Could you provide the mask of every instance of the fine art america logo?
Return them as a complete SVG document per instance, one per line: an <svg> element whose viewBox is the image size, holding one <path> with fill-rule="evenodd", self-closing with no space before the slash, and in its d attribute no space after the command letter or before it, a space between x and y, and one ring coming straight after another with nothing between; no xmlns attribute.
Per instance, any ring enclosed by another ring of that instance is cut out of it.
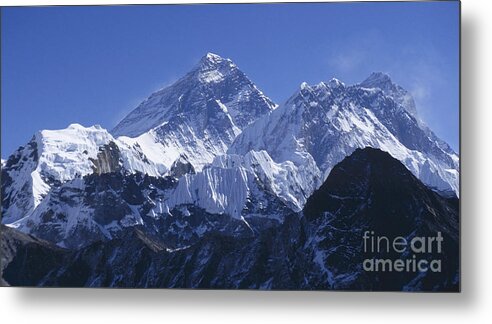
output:
<svg viewBox="0 0 492 324"><path fill-rule="evenodd" d="M396 259L386 258L366 258L363 262L363 270L370 272L425 272L429 271L436 272L441 272L441 259L429 259L429 256L434 256L442 253L442 246L443 238L440 231L436 236L417 236L410 239L400 236L395 237L391 239L383 235L375 235L375 231L365 231L363 235L363 243L364 253L383 255L398 255L401 257Z"/></svg>

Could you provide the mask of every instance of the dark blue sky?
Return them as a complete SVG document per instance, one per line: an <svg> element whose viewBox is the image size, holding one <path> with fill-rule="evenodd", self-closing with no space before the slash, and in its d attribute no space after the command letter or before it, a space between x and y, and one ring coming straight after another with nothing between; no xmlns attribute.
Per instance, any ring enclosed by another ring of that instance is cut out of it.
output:
<svg viewBox="0 0 492 324"><path fill-rule="evenodd" d="M232 59L266 94L279 104L288 98L302 82L315 83L335 77L349 84L361 81L373 71L388 72L397 83L414 93L420 114L435 132L458 150L459 105L458 2L432 2L396 3L357 3L222 5L79 7L2 8L2 60L1 64L2 116L1 129L2 157L7 157L20 145L24 145L37 130L64 128L74 122L87 126L97 124L110 129L149 94L181 77L208 51Z"/></svg>

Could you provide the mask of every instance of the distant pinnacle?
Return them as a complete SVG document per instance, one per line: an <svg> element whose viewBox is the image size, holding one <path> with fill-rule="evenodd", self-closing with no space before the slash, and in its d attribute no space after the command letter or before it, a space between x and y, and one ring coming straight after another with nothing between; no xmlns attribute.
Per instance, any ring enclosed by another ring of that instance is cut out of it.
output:
<svg viewBox="0 0 492 324"><path fill-rule="evenodd" d="M223 62L227 60L218 55L213 53L209 52L201 58L200 62L201 64L212 65L223 63Z"/></svg>
<svg viewBox="0 0 492 324"><path fill-rule="evenodd" d="M385 88L388 86L393 84L393 83L389 75L385 73L381 72L373 72L373 73L361 83L361 86L369 88L377 87L378 88Z"/></svg>
<svg viewBox="0 0 492 324"><path fill-rule="evenodd" d="M331 78L333 79L329 80L327 84L332 88L344 87L346 85L343 82L335 78Z"/></svg>

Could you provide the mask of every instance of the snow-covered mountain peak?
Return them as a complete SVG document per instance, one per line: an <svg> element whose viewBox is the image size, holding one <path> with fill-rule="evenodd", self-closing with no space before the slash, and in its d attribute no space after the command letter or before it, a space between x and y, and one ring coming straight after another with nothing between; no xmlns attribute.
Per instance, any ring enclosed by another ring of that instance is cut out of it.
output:
<svg viewBox="0 0 492 324"><path fill-rule="evenodd" d="M457 195L459 186L458 171L459 157L441 140L421 124L417 118L413 100L407 91L393 83L386 74L374 73L364 85L345 86L338 79L312 86L305 83L288 101L266 117L260 120L244 130L235 140L227 153L243 155L252 150L266 150L275 162L293 161L296 153L310 154L325 177L333 166L357 148L369 146L381 149L388 152L401 161L418 177L425 183L440 190L453 190ZM375 90L374 84L380 85L389 81L394 88L380 89Z"/></svg>
<svg viewBox="0 0 492 324"><path fill-rule="evenodd" d="M210 52L209 52L202 58L208 59L206 60L216 61L220 61L224 60L220 55Z"/></svg>
<svg viewBox="0 0 492 324"><path fill-rule="evenodd" d="M311 90L311 88L307 82L302 82L300 85L300 89L301 91L306 90Z"/></svg>
<svg viewBox="0 0 492 324"><path fill-rule="evenodd" d="M84 131L91 130L98 131L102 130L105 132L107 132L103 127L98 124L97 124L90 126L84 126L78 123L71 123L66 129L62 129L58 131L77 130Z"/></svg>
<svg viewBox="0 0 492 324"><path fill-rule="evenodd" d="M236 137L243 129L277 107L275 103L263 94L232 61L208 52L190 72L170 86L154 93L127 116L112 130L112 134L127 144L138 145L152 162L163 163L168 169L181 154L185 154L189 162L197 172L216 156L225 153Z"/></svg>
<svg viewBox="0 0 492 324"><path fill-rule="evenodd" d="M382 72L372 72L360 85L365 88L379 88L383 91L395 86L389 74Z"/></svg>
<svg viewBox="0 0 492 324"><path fill-rule="evenodd" d="M209 52L201 58L199 65L202 66L207 66L223 64L223 63L234 64L230 59L221 57L220 55L213 53Z"/></svg>
<svg viewBox="0 0 492 324"><path fill-rule="evenodd" d="M345 87L345 84L341 81L339 79L333 78L326 83L330 88L334 88Z"/></svg>
<svg viewBox="0 0 492 324"><path fill-rule="evenodd" d="M158 177L167 171L165 166L156 164L149 160L139 146L131 146L114 138L109 132L98 125L87 127L77 124L72 124L64 129L39 131L32 137L31 141L12 154L2 167L2 193L3 199L2 210L4 218L11 221L27 215L34 210L49 192L52 187L71 180L95 173L100 174L121 171L128 173L139 172Z"/></svg>
<svg viewBox="0 0 492 324"><path fill-rule="evenodd" d="M299 88L299 91L294 94L289 100L289 101L296 98L300 96L304 98L312 96L317 96L321 94L325 96L329 95L333 91L338 92L343 90L347 86L343 82L335 78L333 78L326 82L322 81L317 84L311 85L306 82L302 82Z"/></svg>
<svg viewBox="0 0 492 324"><path fill-rule="evenodd" d="M229 59L223 58L216 54L212 53L208 53L202 57L200 61L193 71L190 74L191 77L195 77L201 82L206 84L209 83L218 83L222 81L229 76L233 75L239 72L237 66Z"/></svg>
<svg viewBox="0 0 492 324"><path fill-rule="evenodd" d="M194 125L187 125L195 128L204 124L210 125L201 117L215 115L215 110L219 109L228 115L236 127L240 130L264 114L274 109L276 105L259 90L249 79L231 60L223 58L213 53L207 53L189 73L171 85L154 93L121 121L112 131L113 136L126 136L134 138L167 123L171 123L178 115L189 122L194 119Z"/></svg>
<svg viewBox="0 0 492 324"><path fill-rule="evenodd" d="M391 78L388 74L381 72L373 72L370 76L358 85L363 88L376 88L381 90L385 95L390 97L398 104L402 107L408 112L422 125L424 124L420 119L417 111L415 102L410 92L409 92L399 85L393 82Z"/></svg>

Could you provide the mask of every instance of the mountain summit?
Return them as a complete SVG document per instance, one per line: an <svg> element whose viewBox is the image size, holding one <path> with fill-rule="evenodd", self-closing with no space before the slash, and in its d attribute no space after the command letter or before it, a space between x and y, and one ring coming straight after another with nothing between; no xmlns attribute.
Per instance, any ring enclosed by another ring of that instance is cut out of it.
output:
<svg viewBox="0 0 492 324"><path fill-rule="evenodd" d="M383 90L386 90L391 89L396 87L396 85L392 83L391 77L387 74L383 72L372 72L361 84L362 87L371 88L379 88Z"/></svg>
<svg viewBox="0 0 492 324"><path fill-rule="evenodd" d="M223 58L208 52L190 72L170 86L155 92L126 117L112 130L112 134L130 145L138 145L150 159L169 168L180 156L185 155L196 170L200 170L204 165L211 162L215 156L225 153L236 137L246 127L276 107L274 103L259 90L249 79L231 60Z"/></svg>
<svg viewBox="0 0 492 324"><path fill-rule="evenodd" d="M394 83L389 75L385 73L381 72L374 72L360 84L361 87L366 88L378 88L383 91L384 94L391 97L406 110L415 118L420 122L417 111L415 102L411 94L401 86Z"/></svg>
<svg viewBox="0 0 492 324"><path fill-rule="evenodd" d="M113 136L121 136L136 137L167 122L175 116L192 110L194 114L199 114L203 110L210 110L208 103L214 105L228 114L235 126L241 129L249 124L265 113L273 109L276 105L260 91L249 79L231 60L212 53L207 53L191 71L173 84L154 93L144 101L118 124L112 131Z"/></svg>
<svg viewBox="0 0 492 324"><path fill-rule="evenodd" d="M200 59L198 66L201 69L211 68L215 68L218 66L222 65L226 65L232 68L237 66L229 59L224 58L216 54L209 52Z"/></svg>
<svg viewBox="0 0 492 324"><path fill-rule="evenodd" d="M362 84L346 85L336 79L314 85L301 84L300 89L281 106L265 117L254 123L240 134L229 149L228 153L243 155L251 150L266 150L275 162L298 161L300 156L312 156L325 179L333 166L358 148L367 147L380 148L399 160L415 175L426 184L440 190L450 190L458 194L459 189L458 168L459 157L451 148L420 122L416 114L412 97L406 90L392 82L388 75L381 73L372 73Z"/></svg>

